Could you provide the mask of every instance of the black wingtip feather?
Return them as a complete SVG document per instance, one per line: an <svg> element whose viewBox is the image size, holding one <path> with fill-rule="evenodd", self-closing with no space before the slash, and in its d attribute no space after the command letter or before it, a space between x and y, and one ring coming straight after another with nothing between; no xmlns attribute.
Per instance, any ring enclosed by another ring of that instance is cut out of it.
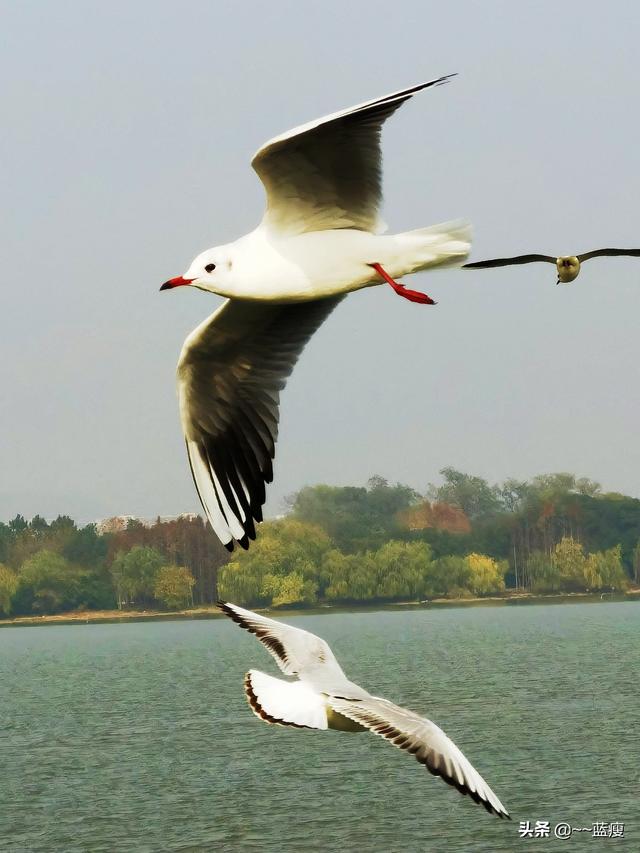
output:
<svg viewBox="0 0 640 853"><path fill-rule="evenodd" d="M210 476L205 495L201 495L189 455L192 477L211 527L219 538L233 537L231 541L222 543L228 552L233 553L236 542L245 550L256 537L256 524L263 520L263 506L266 496L265 483L272 483L279 414L279 394L308 340L344 296L313 300L297 305L255 307L255 327L250 336L239 332L237 337L218 339L218 323L233 330L237 321L244 328L244 307L230 299L221 317L216 317L187 348L180 361L180 381L189 393L197 396L210 382L208 371L215 368L218 373L215 388L224 390L225 426L193 424L199 438L186 441L188 451L193 452L192 444L196 445L201 461ZM239 377L234 371L237 364L243 365ZM227 398L227 386L235 391ZM187 365L193 366L193 371L182 370ZM235 531L241 535L239 539L232 535Z"/></svg>
<svg viewBox="0 0 640 853"><path fill-rule="evenodd" d="M240 614L236 613L228 603L219 600L216 605L228 616L241 627L256 637L271 653L282 664L287 665L289 662L286 650L280 640L275 637L270 635L266 629L252 624L248 621ZM294 671L287 674L297 674Z"/></svg>
<svg viewBox="0 0 640 853"><path fill-rule="evenodd" d="M254 521L252 513L248 506L246 512L246 517L243 523L243 527L246 535L250 540L256 540L256 533Z"/></svg>

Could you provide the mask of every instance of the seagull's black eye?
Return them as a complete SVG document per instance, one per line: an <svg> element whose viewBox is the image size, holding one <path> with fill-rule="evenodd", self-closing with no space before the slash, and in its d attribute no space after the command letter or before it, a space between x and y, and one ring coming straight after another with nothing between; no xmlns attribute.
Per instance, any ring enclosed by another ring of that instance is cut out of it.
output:
<svg viewBox="0 0 640 853"><path fill-rule="evenodd" d="M214 263L208 263L204 268L207 273L210 273L215 270L216 266Z"/></svg>

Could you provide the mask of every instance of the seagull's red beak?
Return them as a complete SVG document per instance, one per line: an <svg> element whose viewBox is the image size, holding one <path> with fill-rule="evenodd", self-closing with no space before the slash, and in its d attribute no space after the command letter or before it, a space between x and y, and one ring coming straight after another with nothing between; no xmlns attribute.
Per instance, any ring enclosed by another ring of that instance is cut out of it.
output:
<svg viewBox="0 0 640 853"><path fill-rule="evenodd" d="M195 279L186 279L181 276L173 278L165 282L160 288L161 292L163 290L175 288L175 287L188 285L192 283Z"/></svg>

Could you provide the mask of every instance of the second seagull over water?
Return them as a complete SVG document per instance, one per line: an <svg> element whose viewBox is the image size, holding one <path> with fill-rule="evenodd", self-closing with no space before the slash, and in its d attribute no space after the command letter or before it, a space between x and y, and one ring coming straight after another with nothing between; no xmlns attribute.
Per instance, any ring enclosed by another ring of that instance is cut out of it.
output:
<svg viewBox="0 0 640 853"><path fill-rule="evenodd" d="M432 773L500 818L510 818L504 806L483 778L449 737L433 722L385 699L371 694L347 678L327 642L314 634L245 609L229 602L218 602L218 607L238 625L254 635L272 655L282 672L297 679L293 682L273 677L253 669L245 674L245 692L249 705L256 716L268 723L301 729L336 730L345 732L370 731L412 755Z"/></svg>
<svg viewBox="0 0 640 853"><path fill-rule="evenodd" d="M226 297L225 303L186 338L177 368L180 414L193 478L204 509L216 534L230 551L236 540L244 549L255 536L255 521L261 521L266 483L271 482L279 415L279 394L308 340L347 293L386 282L400 295L414 303L434 304L428 295L406 288L394 279L427 268L461 264L470 251L470 227L464 222L453 222L392 235L383 235L378 214L381 201L381 160L380 135L383 122L418 91L445 83L450 77L443 77L305 124L265 143L251 161L265 188L267 197L265 214L258 228L232 243L212 248L197 256L184 275L166 281L161 290L188 285Z"/></svg>
<svg viewBox="0 0 640 853"><path fill-rule="evenodd" d="M505 258L500 258L470 263L463 265L463 269L479 269L542 262L554 264L557 270L557 284L568 284L575 280L581 271L581 264L585 261L595 257L608 256L640 256L640 249L629 249L603 248L572 256L562 256L556 257L539 254L529 254Z"/></svg>

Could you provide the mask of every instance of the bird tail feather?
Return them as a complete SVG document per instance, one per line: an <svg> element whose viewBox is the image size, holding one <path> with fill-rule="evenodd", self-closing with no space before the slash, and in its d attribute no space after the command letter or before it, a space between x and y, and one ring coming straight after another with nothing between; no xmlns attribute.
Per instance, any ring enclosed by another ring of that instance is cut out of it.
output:
<svg viewBox="0 0 640 853"><path fill-rule="evenodd" d="M290 682L270 676L258 671L250 670L245 676L244 686L247 700L254 714L269 723L300 728L328 729L326 705L321 695L301 681Z"/></svg>
<svg viewBox="0 0 640 853"><path fill-rule="evenodd" d="M395 235L398 255L398 263L401 269L396 275L404 275L428 268L458 266L462 264L471 251L472 231L470 224L462 219L413 230Z"/></svg>

